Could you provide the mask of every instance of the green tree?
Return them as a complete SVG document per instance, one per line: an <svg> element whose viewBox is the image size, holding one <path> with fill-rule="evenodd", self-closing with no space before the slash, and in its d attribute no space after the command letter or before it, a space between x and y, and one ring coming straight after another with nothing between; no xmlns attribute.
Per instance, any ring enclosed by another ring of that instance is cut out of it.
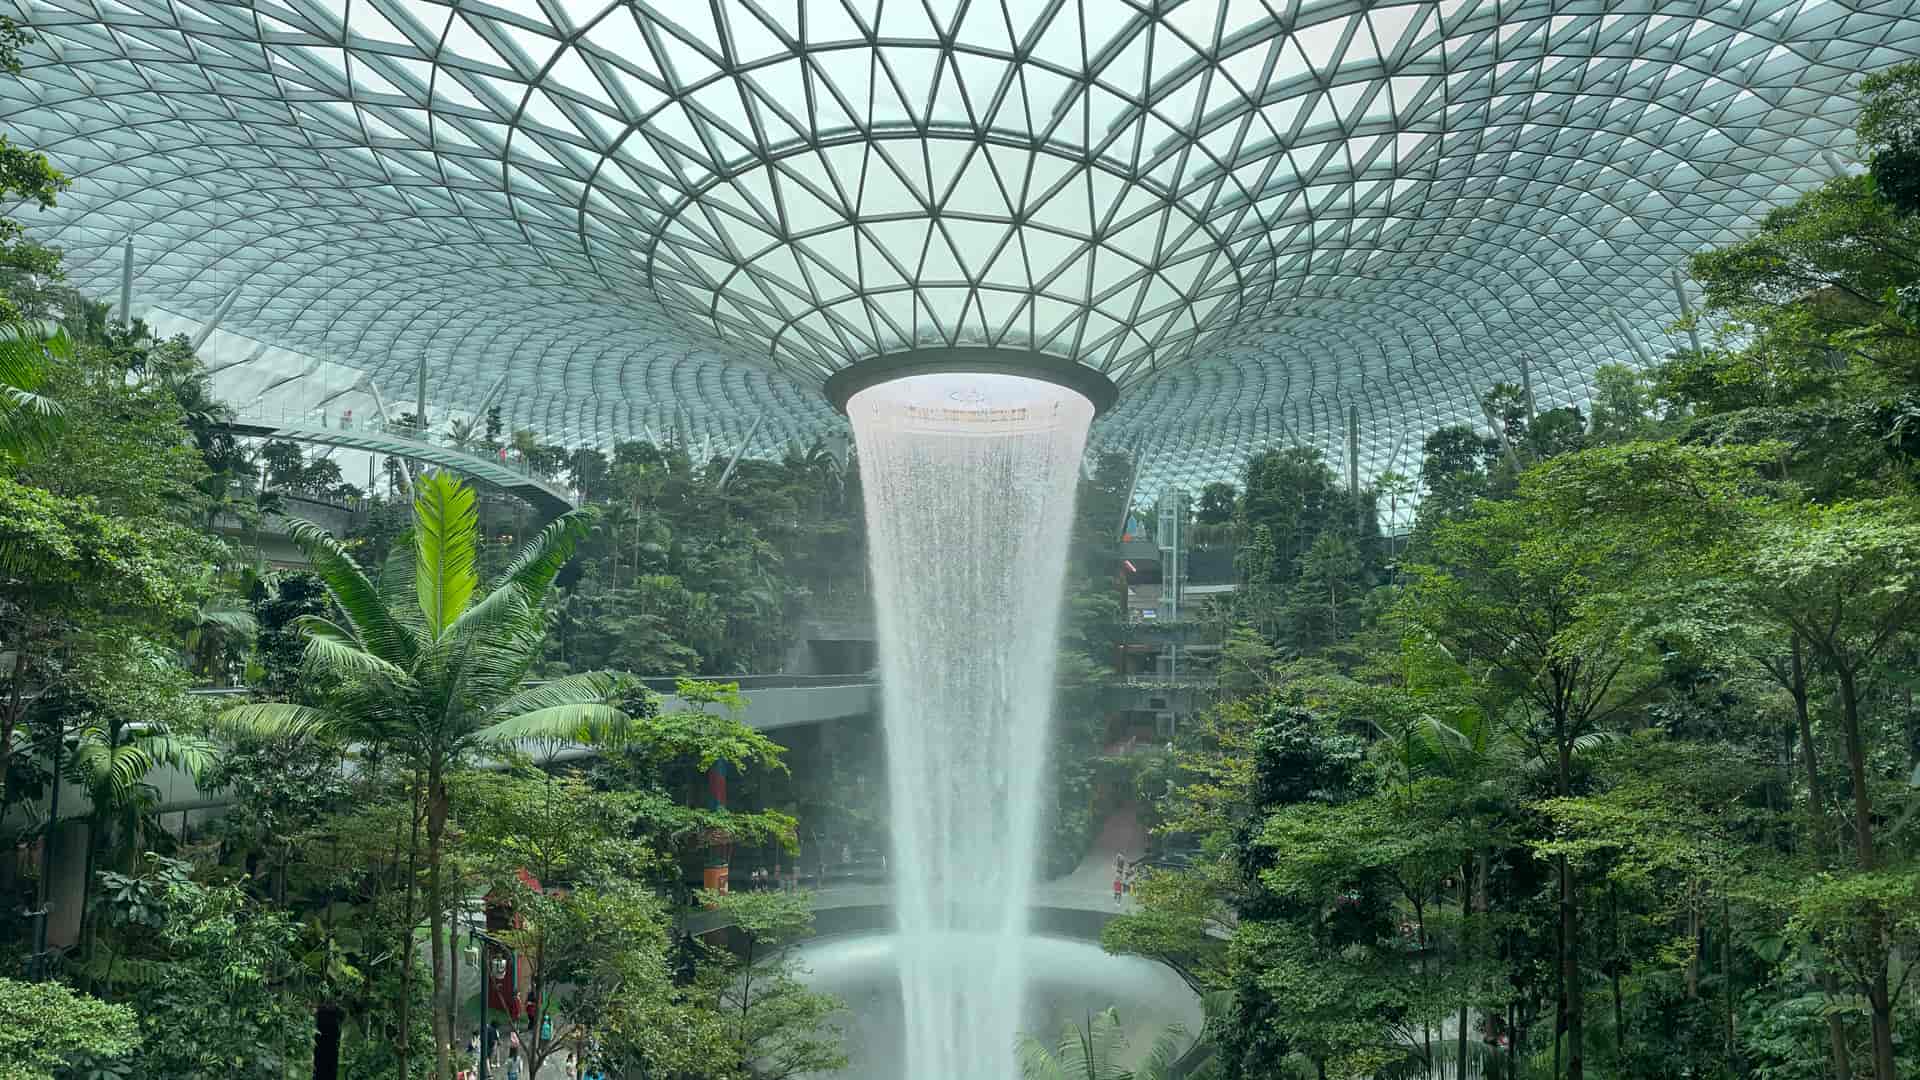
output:
<svg viewBox="0 0 1920 1080"><path fill-rule="evenodd" d="M1876 843L1875 816L1863 703L1878 663L1920 609L1920 505L1903 499L1784 509L1765 515L1746 539L1750 545L1741 568L1751 604L1779 622L1829 670L1836 681L1850 794L1853 853L1857 870L1869 874L1883 867L1883 855ZM1894 1002L1884 950L1878 963L1868 967L1863 991L1871 1009L1876 1080L1894 1077ZM1870 914L1866 937L1876 937L1871 927L1884 927L1894 914Z"/></svg>
<svg viewBox="0 0 1920 1080"><path fill-rule="evenodd" d="M1546 498L1529 498L1529 477L1518 500L1479 503L1471 514L1440 525L1405 601L1405 617L1468 666L1484 671L1532 709L1538 721L1532 732L1552 761L1555 789L1562 797L1573 793L1575 750L1644 689L1651 679L1647 646L1598 614L1591 601L1630 578L1647 538L1630 529L1574 531L1563 513ZM1584 1076L1583 977L1580 952L1580 888L1570 864L1559 858L1560 974L1568 1045L1567 1078L1579 1080Z"/></svg>
<svg viewBox="0 0 1920 1080"><path fill-rule="evenodd" d="M756 1080L780 1080L843 1069L848 1065L840 1028L831 1019L846 1004L832 995L808 989L800 979L796 961L784 946L812 931L811 899L806 893L742 892L721 894L702 893L702 905L714 909L746 945L740 955L717 953L702 976L716 1010L730 1026L735 1057L743 1071Z"/></svg>
<svg viewBox="0 0 1920 1080"><path fill-rule="evenodd" d="M1867 156L1871 175L1880 194L1901 214L1920 212L1920 63L1908 62L1866 75L1860 84L1861 101L1856 130L1860 148Z"/></svg>
<svg viewBox="0 0 1920 1080"><path fill-rule="evenodd" d="M1610 445L1638 440L1650 434L1654 401L1652 385L1646 373L1628 364L1611 363L1602 365L1594 371L1589 436L1594 445Z"/></svg>
<svg viewBox="0 0 1920 1080"><path fill-rule="evenodd" d="M25 316L20 300L38 294L45 282L59 278L59 253L27 238L23 224L11 218L0 217L0 324L18 324ZM69 180L56 170L44 154L12 144L0 135L0 202L12 205L31 204L43 209L52 207L58 194L68 186ZM12 18L0 17L0 74L17 77L22 73L18 52L32 37ZM12 381L0 377L0 386Z"/></svg>
<svg viewBox="0 0 1920 1080"><path fill-rule="evenodd" d="M593 511L574 511L555 521L528 543L483 596L475 567L477 524L472 490L443 473L429 473L417 481L411 542L396 545L376 584L338 542L310 523L296 523L292 530L338 608L339 621L315 616L301 618L309 666L337 678L339 686L320 705L252 704L229 710L222 719L231 731L282 733L323 728L400 753L420 772L426 811L426 861L437 1078L450 1077L452 1022L445 1003L448 899L443 882L450 776L474 750L538 739L605 741L625 734L628 716L617 705L625 689L620 678L589 672L534 686L527 680L547 636L539 605L555 577L593 521Z"/></svg>
<svg viewBox="0 0 1920 1080"><path fill-rule="evenodd" d="M16 731L36 695L59 680L61 655L70 632L83 624L102 631L115 624L135 627L171 623L192 611L192 598L182 587L195 578L153 548L153 537L139 532L123 519L101 513L91 498L65 498L0 477L0 645L13 655L0 712L0 762L6 763L6 783L0 786L0 807L9 806L15 794L11 783Z"/></svg>
<svg viewBox="0 0 1920 1080"><path fill-rule="evenodd" d="M1237 509L1238 491L1234 484L1223 482L1213 482L1203 486L1196 505L1196 520L1199 524L1210 525L1226 524L1232 520Z"/></svg>
<svg viewBox="0 0 1920 1080"><path fill-rule="evenodd" d="M55 982L26 983L0 977L0 1080L53 1080L71 1068L89 1063L112 1063L129 1055L139 1043L138 1019L130 1008L83 995Z"/></svg>
<svg viewBox="0 0 1920 1080"><path fill-rule="evenodd" d="M99 890L106 903L105 929L111 944L91 963L92 975L112 996L124 999L140 1017L141 1045L132 1058L134 1075L176 1077L220 1075L260 1080L280 1080L293 1062L311 1055L310 1009L302 993L294 949L299 934L296 924L282 913L258 908L238 888L195 883L184 862L149 856L136 874L102 873Z"/></svg>

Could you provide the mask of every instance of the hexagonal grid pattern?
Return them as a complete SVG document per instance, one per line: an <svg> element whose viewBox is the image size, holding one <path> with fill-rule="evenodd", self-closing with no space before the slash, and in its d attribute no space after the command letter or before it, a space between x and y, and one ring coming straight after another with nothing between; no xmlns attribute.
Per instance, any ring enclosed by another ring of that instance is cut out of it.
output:
<svg viewBox="0 0 1920 1080"><path fill-rule="evenodd" d="M502 372L509 421L582 443L688 427L712 440L770 447L840 424L817 394L821 378L858 360L920 346L984 344L1044 351L1103 371L1124 389L1095 442L1144 453L1143 489L1220 477L1248 450L1293 440L1324 446L1342 462L1348 409L1358 409L1365 469L1416 465L1419 435L1434 424L1473 418L1475 392L1527 359L1541 403L1579 402L1596 363L1658 355L1679 302L1669 275L1691 250L1722 241L1844 166L1856 75L1920 55L1915 2L1520 0L505 0L495 3L413 0L5 0L36 35L24 79L0 82L0 129L51 154L76 185L36 228L67 251L75 280L103 296L117 295L122 238L136 236L139 306L198 320L224 307L224 331L363 372L402 399L423 359L438 410L474 409Z"/></svg>

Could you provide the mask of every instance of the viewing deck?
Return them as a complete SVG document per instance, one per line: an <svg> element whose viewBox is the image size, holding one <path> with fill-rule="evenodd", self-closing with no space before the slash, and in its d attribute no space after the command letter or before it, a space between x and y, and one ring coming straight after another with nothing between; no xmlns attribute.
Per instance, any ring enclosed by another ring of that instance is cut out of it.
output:
<svg viewBox="0 0 1920 1080"><path fill-rule="evenodd" d="M408 426L371 423L330 424L324 413L281 413L256 410L237 413L226 426L235 435L335 446L419 461L449 469L517 497L552 518L578 505L573 495L564 485L535 474L523 463L508 456L482 453L422 438Z"/></svg>

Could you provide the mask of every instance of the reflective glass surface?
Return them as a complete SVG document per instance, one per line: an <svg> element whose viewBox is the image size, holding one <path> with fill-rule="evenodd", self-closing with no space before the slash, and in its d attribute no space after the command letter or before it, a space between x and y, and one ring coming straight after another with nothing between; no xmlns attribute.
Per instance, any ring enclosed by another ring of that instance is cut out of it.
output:
<svg viewBox="0 0 1920 1080"><path fill-rule="evenodd" d="M1094 442L1146 455L1142 488L1217 478L1249 449L1299 439L1344 462L1348 409L1357 409L1363 470L1417 467L1418 438L1434 424L1475 417L1475 393L1527 365L1542 405L1582 402L1593 366L1662 355L1681 301L1672 276L1689 252L1733 238L1759 214L1849 166L1852 86L1860 73L1920 55L1920 21L1912 2L1369 2L1361 0L504 0L499 4L416 0L5 0L36 35L23 79L0 79L0 131L49 153L75 181L58 208L27 220L67 254L77 284L117 299L125 237L134 236L135 310L172 329L220 320L209 349L233 394L280 407L355 401L368 384L409 403L423 358L436 421L498 401L510 420L564 441L602 443L678 430L720 449L750 437L761 450L841 426L817 390L826 375L865 358L933 345L1033 349L1097 368L1124 389Z"/></svg>

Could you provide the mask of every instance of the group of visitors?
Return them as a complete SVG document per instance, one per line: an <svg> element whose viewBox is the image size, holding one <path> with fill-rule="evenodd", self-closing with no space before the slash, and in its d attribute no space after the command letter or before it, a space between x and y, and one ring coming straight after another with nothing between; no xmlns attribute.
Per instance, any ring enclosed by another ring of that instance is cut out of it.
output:
<svg viewBox="0 0 1920 1080"><path fill-rule="evenodd" d="M525 1042L517 1028L503 1032L499 1021L489 1021L485 1027L468 1039L467 1056L475 1062L475 1068L458 1073L460 1080L475 1080L480 1062L484 1056L490 1080L522 1080L523 1060L530 1059L533 1048L533 1018L529 1011ZM564 1076L569 1080L610 1080L609 1075L599 1063L598 1045L590 1038L584 1046L565 1051ZM553 1039L553 1022L550 1016L541 1021L539 1038L542 1043L551 1043ZM529 1072L526 1080L535 1080Z"/></svg>
<svg viewBox="0 0 1920 1080"><path fill-rule="evenodd" d="M469 1074L476 1076L480 1059L484 1057L488 1074L510 1080L520 1080L522 1059L525 1055L525 1049L518 1029L506 1031L506 1039L502 1041L502 1029L497 1021L490 1021L469 1040L466 1054L476 1062L476 1071ZM531 1017L529 1017L529 1031L531 1034ZM500 1060L504 1050L504 1061Z"/></svg>
<svg viewBox="0 0 1920 1080"><path fill-rule="evenodd" d="M1130 863L1125 857L1123 852L1116 852L1113 885L1113 897L1116 904L1120 903L1126 895L1130 894L1141 868L1137 861Z"/></svg>
<svg viewBox="0 0 1920 1080"><path fill-rule="evenodd" d="M796 892L799 887L799 870L797 863L783 872L781 864L777 863L771 869L757 868L749 873L749 891L769 891Z"/></svg>

